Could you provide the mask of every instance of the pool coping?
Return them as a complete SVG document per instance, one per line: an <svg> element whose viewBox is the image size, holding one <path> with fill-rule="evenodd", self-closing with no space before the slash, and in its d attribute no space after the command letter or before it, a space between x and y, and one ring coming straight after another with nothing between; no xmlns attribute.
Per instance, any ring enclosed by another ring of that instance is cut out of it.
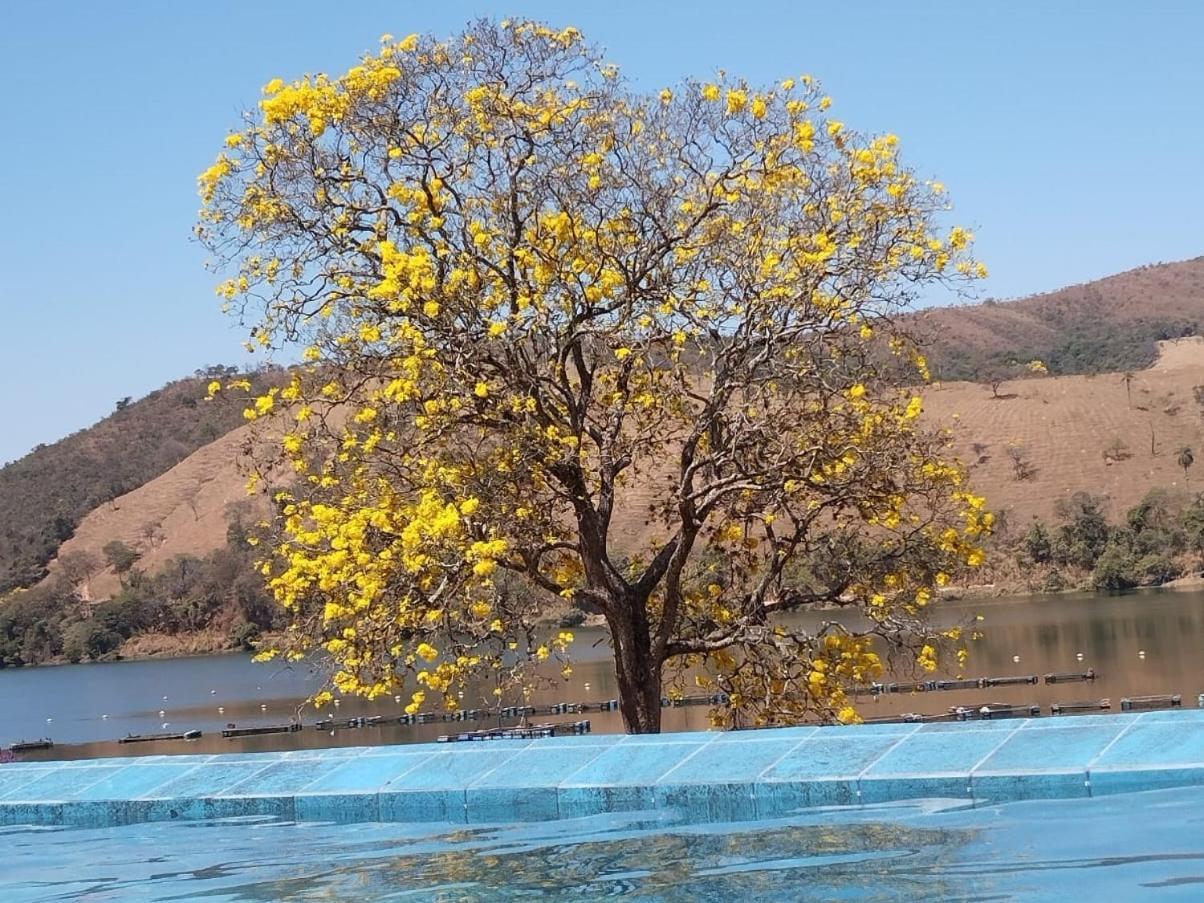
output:
<svg viewBox="0 0 1204 903"><path fill-rule="evenodd" d="M688 821L733 821L778 817L816 806L865 806L935 797L977 806L1027 799L1082 797L1204 784L1204 709L925 724L886 724L642 735L613 735L220 754L0 764L0 825L28 824L100 827L141 822L263 816L306 822L435 822L483 824L552 820L605 813L670 808Z"/></svg>

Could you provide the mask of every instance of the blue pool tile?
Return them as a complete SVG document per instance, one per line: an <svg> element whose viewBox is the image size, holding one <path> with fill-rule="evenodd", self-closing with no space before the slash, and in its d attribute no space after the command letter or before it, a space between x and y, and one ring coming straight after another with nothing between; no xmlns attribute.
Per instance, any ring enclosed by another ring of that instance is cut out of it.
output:
<svg viewBox="0 0 1204 903"><path fill-rule="evenodd" d="M889 749L868 767L862 777L870 779L903 775L968 775L973 768L988 757L1008 739L1009 734L990 730L979 731L968 729L957 732L927 733L917 732Z"/></svg>
<svg viewBox="0 0 1204 903"><path fill-rule="evenodd" d="M1009 733L1022 727L1026 722L1022 719L1014 719L1001 718L967 722L956 721L946 722L933 722L921 724L918 732L922 734L937 733L951 733L968 730L979 731L989 731L1003 733Z"/></svg>
<svg viewBox="0 0 1204 903"><path fill-rule="evenodd" d="M676 784L660 783L654 789L654 801L658 809L672 809L691 822L722 822L748 820L757 818L756 795L756 783L750 780L719 783L691 784Z"/></svg>
<svg viewBox="0 0 1204 903"><path fill-rule="evenodd" d="M323 749L317 749L309 748L286 751L278 754L280 758L285 759L305 758L340 759L354 758L363 755L369 754L371 750L380 749L387 753L392 751L394 747L386 746L384 747L334 747Z"/></svg>
<svg viewBox="0 0 1204 903"><path fill-rule="evenodd" d="M740 743L712 743L704 746L659 777L658 784L747 783L755 779L797 747L806 736L795 739L768 740Z"/></svg>
<svg viewBox="0 0 1204 903"><path fill-rule="evenodd" d="M1204 708L1195 707L1196 698L1193 694L1189 699L1185 699L1184 703L1186 707L1170 709L1154 710L1142 713L1142 723L1165 722L1189 723L1198 722L1204 722Z"/></svg>
<svg viewBox="0 0 1204 903"><path fill-rule="evenodd" d="M149 822L156 802L147 800L77 800L63 806L63 824L72 826L93 829Z"/></svg>
<svg viewBox="0 0 1204 903"><path fill-rule="evenodd" d="M558 790L553 784L541 787L531 786L519 788L507 787L469 787L465 794L466 820L471 824L504 824L508 823L552 820L559 817Z"/></svg>
<svg viewBox="0 0 1204 903"><path fill-rule="evenodd" d="M651 810L655 808L655 789L650 783L643 785L634 784L618 785L568 786L563 784L557 792L559 818L575 818L611 812L627 812Z"/></svg>
<svg viewBox="0 0 1204 903"><path fill-rule="evenodd" d="M387 791L379 794L379 817L382 822L443 822L463 824L467 822L466 792L462 789L430 789L426 790L411 790Z"/></svg>
<svg viewBox="0 0 1204 903"><path fill-rule="evenodd" d="M120 767L108 766L99 768L58 768L50 771L38 778L9 791L2 796L3 800L40 801L59 801L69 799L92 784L114 775L124 769Z"/></svg>
<svg viewBox="0 0 1204 903"><path fill-rule="evenodd" d="M740 744L762 742L783 742L788 740L799 741L816 733L821 728L814 726L789 727L716 732L711 742L718 744L736 743Z"/></svg>
<svg viewBox="0 0 1204 903"><path fill-rule="evenodd" d="M221 796L274 795L292 795L318 780L327 773L344 763L342 759L324 760L291 759L272 762L249 777L226 788L221 792Z"/></svg>
<svg viewBox="0 0 1204 903"><path fill-rule="evenodd" d="M826 725L818 729L822 736L834 738L849 736L859 737L892 736L896 737L913 733L918 729L919 725L910 723L890 722L888 723L862 724L842 724Z"/></svg>
<svg viewBox="0 0 1204 903"><path fill-rule="evenodd" d="M1079 728L1085 726L1124 728L1147 717L1145 712L1115 712L1106 714L1086 714L1055 716L1027 719L1017 719L1023 730L1056 730L1068 728Z"/></svg>
<svg viewBox="0 0 1204 903"><path fill-rule="evenodd" d="M486 771L468 784L469 789L489 787L519 788L556 786L580 770L587 770L592 763L613 747L574 745L565 747L553 746L519 751L499 766Z"/></svg>
<svg viewBox="0 0 1204 903"><path fill-rule="evenodd" d="M64 804L58 803L0 803L0 826L22 825L53 826L62 825L64 821Z"/></svg>
<svg viewBox="0 0 1204 903"><path fill-rule="evenodd" d="M531 747L517 752L501 766L488 771L469 785L466 794L467 818L470 823L490 823L510 821L531 821L557 818L559 813L557 785L577 771L588 768L589 764L615 745L588 745L578 744L562 746L557 744Z"/></svg>
<svg viewBox="0 0 1204 903"><path fill-rule="evenodd" d="M1148 721L1142 720L1125 731L1094 760L1092 769L1125 766L1140 765L1153 767L1171 765L1204 765L1204 722L1192 720L1178 721Z"/></svg>
<svg viewBox="0 0 1204 903"><path fill-rule="evenodd" d="M652 785L661 777L703 748L704 744L700 742L654 743L642 740L632 743L624 742L611 747L562 781L562 786L617 786Z"/></svg>
<svg viewBox="0 0 1204 903"><path fill-rule="evenodd" d="M1085 771L1031 771L1026 773L1008 774L986 774L977 772L971 775L970 784L975 805L999 803L1035 799L1052 799L1085 797L1089 795Z"/></svg>
<svg viewBox="0 0 1204 903"><path fill-rule="evenodd" d="M817 778L855 778L893 747L915 732L915 727L911 726L910 733L905 735L872 733L831 735L824 731L804 740L760 775L763 780L778 781Z"/></svg>
<svg viewBox="0 0 1204 903"><path fill-rule="evenodd" d="M895 745L906 740L917 728L906 725L907 733L872 731L861 733L851 731L829 732L823 730L804 740L762 773L756 785L756 809L758 817L776 817L819 806L857 805L860 801L858 775Z"/></svg>
<svg viewBox="0 0 1204 903"><path fill-rule="evenodd" d="M976 770L984 773L1014 773L1075 771L1085 774L1086 769L1096 756L1124 730L1124 724L1095 725L1084 724L1053 729L1022 729L1010 734L1002 745Z"/></svg>
<svg viewBox="0 0 1204 903"><path fill-rule="evenodd" d="M475 745L472 749L440 750L388 782L387 790L436 790L457 789L461 790L494 770L505 766L519 750L501 748L477 749Z"/></svg>
<svg viewBox="0 0 1204 903"><path fill-rule="evenodd" d="M82 786L66 798L77 800L130 800L145 796L156 788L180 777L198 766L184 763L160 762L149 763L135 762L108 775L96 782Z"/></svg>
<svg viewBox="0 0 1204 903"><path fill-rule="evenodd" d="M53 768L18 767L11 765L0 766L0 801L13 792L50 772Z"/></svg>
<svg viewBox="0 0 1204 903"><path fill-rule="evenodd" d="M435 753L432 749L415 746L411 751L400 752L387 756L360 757L341 761L332 769L303 788L306 793L369 791L376 792L428 759Z"/></svg>
<svg viewBox="0 0 1204 903"><path fill-rule="evenodd" d="M705 732L669 732L656 734L633 734L620 737L620 744L627 746L635 746L647 744L657 745L672 744L691 744L695 745L711 742L718 734Z"/></svg>
<svg viewBox="0 0 1204 903"><path fill-rule="evenodd" d="M1145 768L1139 767L1123 768L1092 769L1088 774L1090 794L1095 796L1204 785L1204 764L1199 765L1161 768Z"/></svg>
<svg viewBox="0 0 1204 903"><path fill-rule="evenodd" d="M837 778L822 778L812 777L798 780L759 781L754 785L756 814L758 818L775 818L793 814L806 809L820 807L860 805L858 782L855 777Z"/></svg>
<svg viewBox="0 0 1204 903"><path fill-rule="evenodd" d="M215 761L200 765L163 784L156 787L146 793L143 797L164 799L185 798L214 797L222 793L225 789L250 777L266 767L266 763L241 761L229 762Z"/></svg>
<svg viewBox="0 0 1204 903"><path fill-rule="evenodd" d="M1010 735L996 730L977 731L966 729L960 732L918 733L910 736L886 752L863 772L858 786L861 801L866 804L910 799L929 798L971 799L970 772L982 761L990 756Z"/></svg>
<svg viewBox="0 0 1204 903"><path fill-rule="evenodd" d="M586 733L588 734L573 735L551 738L543 738L533 741L526 747L531 749L542 748L550 745L557 747L568 747L576 745L597 746L610 746L626 740L627 736L623 734L618 734ZM496 741L483 741L489 743Z"/></svg>
<svg viewBox="0 0 1204 903"><path fill-rule="evenodd" d="M284 757L283 752L269 751L255 751L253 752L239 752L223 753L216 756L208 757L208 762L237 763L257 763L261 765L267 765ZM202 762L198 764L206 764Z"/></svg>
<svg viewBox="0 0 1204 903"><path fill-rule="evenodd" d="M349 792L343 793L299 794L294 799L294 816L297 821L317 821L347 824L381 821L379 798L376 792L359 793Z"/></svg>
<svg viewBox="0 0 1204 903"><path fill-rule="evenodd" d="M859 799L862 804L884 803L920 799L972 799L971 779L968 772L960 775L900 775L871 778L862 777L858 785Z"/></svg>

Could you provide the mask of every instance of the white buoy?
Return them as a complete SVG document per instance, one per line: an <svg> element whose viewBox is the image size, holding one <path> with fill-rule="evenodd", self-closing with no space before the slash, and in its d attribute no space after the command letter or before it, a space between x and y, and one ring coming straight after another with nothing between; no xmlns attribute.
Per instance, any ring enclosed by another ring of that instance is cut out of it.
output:
<svg viewBox="0 0 1204 903"><path fill-rule="evenodd" d="M224 707L220 706L218 708L218 713L220 714L224 714Z"/></svg>
<svg viewBox="0 0 1204 903"><path fill-rule="evenodd" d="M52 717L48 717L47 719L46 717L46 723L48 723L48 724L53 722L53 718Z"/></svg>
<svg viewBox="0 0 1204 903"><path fill-rule="evenodd" d="M336 699L333 700L333 703L337 708L340 704L340 700L336 698Z"/></svg>
<svg viewBox="0 0 1204 903"><path fill-rule="evenodd" d="M395 695L394 697L395 703L400 704L403 698L399 695Z"/></svg>
<svg viewBox="0 0 1204 903"><path fill-rule="evenodd" d="M160 718L164 717L165 715L165 710L159 710L158 714Z"/></svg>
<svg viewBox="0 0 1204 903"><path fill-rule="evenodd" d="M1013 655L1012 659L1013 663L1019 663L1020 661L1020 656L1018 655Z"/></svg>
<svg viewBox="0 0 1204 903"><path fill-rule="evenodd" d="M106 714L102 714L102 720L107 720L109 716Z"/></svg>
<svg viewBox="0 0 1204 903"><path fill-rule="evenodd" d="M260 709L261 707L261 711L266 711L267 709L267 705L265 704L261 704Z"/></svg>
<svg viewBox="0 0 1204 903"><path fill-rule="evenodd" d="M170 723L168 722L163 722L162 727L165 730L170 727Z"/></svg>
<svg viewBox="0 0 1204 903"><path fill-rule="evenodd" d="M168 696L166 695L165 694L162 698L163 701L168 701Z"/></svg>
<svg viewBox="0 0 1204 903"><path fill-rule="evenodd" d="M216 695L216 691L215 689L211 689L210 692L211 695Z"/></svg>
<svg viewBox="0 0 1204 903"><path fill-rule="evenodd" d="M1145 658L1146 654L1145 650L1139 650L1138 655L1139 658Z"/></svg>
<svg viewBox="0 0 1204 903"><path fill-rule="evenodd" d="M1084 657L1084 653L1080 652L1076 654L1076 659L1079 661L1083 661Z"/></svg>

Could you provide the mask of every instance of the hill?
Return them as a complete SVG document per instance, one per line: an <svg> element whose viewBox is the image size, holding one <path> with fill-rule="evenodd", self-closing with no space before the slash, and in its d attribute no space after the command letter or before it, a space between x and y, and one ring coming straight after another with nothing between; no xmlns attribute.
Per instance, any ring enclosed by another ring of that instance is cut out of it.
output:
<svg viewBox="0 0 1204 903"><path fill-rule="evenodd" d="M1159 341L1204 333L1204 257L1179 262L1146 266L1092 282L1009 302L988 301L979 305L928 309L916 315L918 330L927 345L934 373L939 379L983 381L992 370L1013 361L1043 360L1055 376L1144 369L1155 363Z"/></svg>
<svg viewBox="0 0 1204 903"><path fill-rule="evenodd" d="M1053 519L1059 501L1079 491L1108 496L1111 516L1119 517L1154 488L1204 490L1204 474L1184 473L1177 461L1178 450L1186 445L1204 456L1204 338L1194 337L1158 343L1154 367L1134 372L1128 382L1121 374L1111 373L1027 379L1004 384L996 398L989 387L969 382L938 383L925 393L925 417L953 428L960 457L970 466L974 487L1018 530L1034 518Z"/></svg>
<svg viewBox="0 0 1204 903"><path fill-rule="evenodd" d="M113 413L96 424L52 444L40 446L0 471L0 596L14 588L32 585L48 573L47 567L64 541L70 539L87 514L115 508L119 498L154 480L197 451L243 423L242 404L232 398L203 402L209 379L238 372L232 368L215 367L171 383L137 401L122 399ZM270 371L249 375L253 384L261 388L280 376Z"/></svg>
<svg viewBox="0 0 1204 903"><path fill-rule="evenodd" d="M247 635L244 628L271 629L273 616L251 569L253 555L241 541L245 525L259 517L263 500L248 500L241 466L254 435L241 416L244 402L233 396L201 403L210 372L173 383L137 402L125 402L102 422L0 469L0 596L14 587L39 585L38 590L0 605L0 666L74 654L107 655L124 640L143 650L218 648ZM1178 451L1187 445L1204 457L1204 337L1177 338L1204 322L1204 258L1141 269L1020 301L925 311L914 316L930 337L930 358L943 378L924 390L926 421L954 429L959 454L970 466L974 488L986 495L1013 543L1035 519L1055 521L1059 502L1080 491L1106 497L1106 514L1116 523L1153 488L1196 494L1204 487L1204 473L1179 467ZM637 545L649 539L642 517L657 474L649 472L626 492L614 533ZM1046 360L1053 375L988 385L954 376L1035 358ZM253 375L256 391L281 378L279 371Z"/></svg>

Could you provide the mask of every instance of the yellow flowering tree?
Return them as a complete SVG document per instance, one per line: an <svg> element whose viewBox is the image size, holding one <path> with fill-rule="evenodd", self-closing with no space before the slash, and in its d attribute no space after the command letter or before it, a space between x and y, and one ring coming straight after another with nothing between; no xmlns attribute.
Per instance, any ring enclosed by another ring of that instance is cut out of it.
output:
<svg viewBox="0 0 1204 903"><path fill-rule="evenodd" d="M862 137L829 114L830 101L808 76L759 89L727 76L640 95L572 29L553 30L533 22L479 22L452 39L390 38L343 75L272 81L199 184L204 204L197 233L230 278L218 289L264 347L304 347L290 384L256 400L247 415L288 421L282 447L298 478L277 495L276 538L262 568L278 600L293 616L285 652L298 656L320 647L335 662L334 689L371 696L409 691L412 712L434 697L453 707L467 682L514 677L524 661L565 660L572 635L539 625L566 598L602 612L613 644L623 717L630 731L658 731L663 686L685 670L732 697L733 709L761 722L854 717L847 687L879 677L887 650L932 670L943 639L922 617L936 585L982 557L976 541L991 525L940 436L920 426L921 400L899 387L926 377L924 360L895 322L922 285L979 274L965 230L940 231L941 189L902 165L895 136ZM864 616L803 629L790 613L829 606Z"/></svg>

